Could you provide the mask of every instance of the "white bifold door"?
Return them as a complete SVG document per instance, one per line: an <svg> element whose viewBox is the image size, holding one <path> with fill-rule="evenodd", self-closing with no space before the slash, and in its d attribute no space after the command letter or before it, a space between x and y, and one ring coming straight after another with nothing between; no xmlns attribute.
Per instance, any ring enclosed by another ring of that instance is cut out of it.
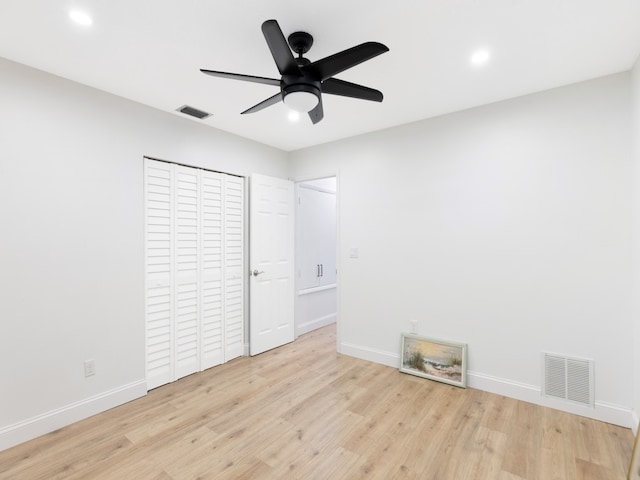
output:
<svg viewBox="0 0 640 480"><path fill-rule="evenodd" d="M145 159L146 327L146 372L147 388L151 389L195 372L223 363L244 354L244 178L149 159Z"/></svg>

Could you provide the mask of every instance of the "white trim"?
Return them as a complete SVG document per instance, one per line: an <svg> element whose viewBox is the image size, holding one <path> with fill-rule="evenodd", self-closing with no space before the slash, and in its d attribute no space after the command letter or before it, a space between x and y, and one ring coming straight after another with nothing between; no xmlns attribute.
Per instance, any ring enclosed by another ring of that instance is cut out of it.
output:
<svg viewBox="0 0 640 480"><path fill-rule="evenodd" d="M297 326L296 336L303 335L312 331L318 329L336 322L337 318L337 313L333 313L303 323Z"/></svg>
<svg viewBox="0 0 640 480"><path fill-rule="evenodd" d="M341 297L342 283L339 276L342 269L342 257L341 250L342 246L341 239L341 200L342 196L341 189L341 177L340 170L338 167L335 172L336 184L336 350L338 353L342 353L341 343L342 333L340 317L341 307Z"/></svg>
<svg viewBox="0 0 640 480"><path fill-rule="evenodd" d="M638 417L630 408L604 402L600 402L596 400L594 408L543 396L540 387L521 383L477 372L467 371L467 377L468 387L493 393L585 417L629 428L638 428ZM400 355L361 346L342 342L340 353L399 369Z"/></svg>
<svg viewBox="0 0 640 480"><path fill-rule="evenodd" d="M638 434L640 419L637 412L633 411L631 412L632 416L632 429L634 436L637 436Z"/></svg>
<svg viewBox="0 0 640 480"><path fill-rule="evenodd" d="M340 353L350 356L370 361L395 368L399 368L400 364L400 359L399 355L379 350L343 342L341 344Z"/></svg>
<svg viewBox="0 0 640 480"><path fill-rule="evenodd" d="M322 286L308 288L300 290L297 293L298 296L319 292L332 289L336 289L337 284L336 283Z"/></svg>
<svg viewBox="0 0 640 480"><path fill-rule="evenodd" d="M540 387L521 383L476 372L468 371L468 386L493 393L566 412L629 428L632 428L632 411L628 408L604 402L596 401L593 408L544 396Z"/></svg>
<svg viewBox="0 0 640 480"><path fill-rule="evenodd" d="M313 185L310 185L304 182L298 182L299 189L300 188L305 188L310 190L314 190L319 192L331 194L336 195L336 191L321 187ZM324 177L327 178L334 178L332 177ZM314 180L311 180L307 182L311 182ZM321 180L323 179L319 179L317 180Z"/></svg>
<svg viewBox="0 0 640 480"><path fill-rule="evenodd" d="M297 180L289 179L295 182L298 187L305 188L327 193L333 194L337 194L337 171L335 174L331 174L324 176L316 178L312 178L304 180ZM335 189L327 188L315 185L314 182L330 179L335 177L336 181Z"/></svg>
<svg viewBox="0 0 640 480"><path fill-rule="evenodd" d="M144 396L147 392L147 386L145 380L140 380L88 398L36 416L0 429L0 451L30 440L81 420Z"/></svg>

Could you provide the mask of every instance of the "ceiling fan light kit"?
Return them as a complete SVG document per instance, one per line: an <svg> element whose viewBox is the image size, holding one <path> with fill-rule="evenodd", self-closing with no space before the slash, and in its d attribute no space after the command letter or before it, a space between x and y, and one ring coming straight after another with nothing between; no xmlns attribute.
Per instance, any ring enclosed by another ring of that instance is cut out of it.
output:
<svg viewBox="0 0 640 480"><path fill-rule="evenodd" d="M242 114L254 113L282 101L293 110L308 114L314 125L323 119L322 93L372 101L382 102L383 96L380 91L334 78L339 73L388 51L386 46L377 42L367 42L313 62L302 56L312 47L313 37L305 32L293 32L286 40L276 20L267 20L262 25L263 33L281 77L277 79L203 69L200 70L208 75L276 86L280 87L280 92L246 110ZM293 52L297 54L297 58L293 57Z"/></svg>
<svg viewBox="0 0 640 480"><path fill-rule="evenodd" d="M320 90L310 85L299 84L297 85L292 85L285 89L283 89L283 102L292 109L302 113L306 113L314 109L320 103Z"/></svg>

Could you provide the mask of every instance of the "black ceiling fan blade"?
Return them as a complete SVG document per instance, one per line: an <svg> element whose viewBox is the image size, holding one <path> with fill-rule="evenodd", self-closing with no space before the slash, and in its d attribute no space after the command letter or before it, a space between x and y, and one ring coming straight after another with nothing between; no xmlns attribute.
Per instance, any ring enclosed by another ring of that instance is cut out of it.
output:
<svg viewBox="0 0 640 480"><path fill-rule="evenodd" d="M322 82L321 89L323 93L379 102L382 102L383 98L382 92L374 89L334 78L330 78Z"/></svg>
<svg viewBox="0 0 640 480"><path fill-rule="evenodd" d="M267 20L262 25L262 31L278 69L281 75L303 75L282 32L276 20Z"/></svg>
<svg viewBox="0 0 640 480"><path fill-rule="evenodd" d="M282 95L280 91L278 93L271 97L240 113L243 114L254 113L264 109L265 108L275 104L282 100Z"/></svg>
<svg viewBox="0 0 640 480"><path fill-rule="evenodd" d="M240 74L208 70L204 69L200 69L201 72L212 76L232 79L264 84L276 86L280 86L280 80L276 79Z"/></svg>
<svg viewBox="0 0 640 480"><path fill-rule="evenodd" d="M322 101L321 97L317 97L319 101L316 107L310 111L308 113L311 120L313 124L317 124L319 122L323 119L323 108Z"/></svg>
<svg viewBox="0 0 640 480"><path fill-rule="evenodd" d="M309 72L318 80L323 81L341 72L366 61L388 51L388 47L378 42L367 42L314 62L305 67L305 71Z"/></svg>

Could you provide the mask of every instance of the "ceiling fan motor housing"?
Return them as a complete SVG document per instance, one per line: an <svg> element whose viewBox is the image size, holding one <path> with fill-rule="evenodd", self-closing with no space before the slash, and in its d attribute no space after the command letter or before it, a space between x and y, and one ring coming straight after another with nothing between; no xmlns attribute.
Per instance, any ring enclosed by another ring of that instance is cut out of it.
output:
<svg viewBox="0 0 640 480"><path fill-rule="evenodd" d="M308 52L313 44L313 37L309 33L299 31L293 33L288 36L288 43L291 48L298 56L295 60L297 64L301 69L302 76L292 75L286 75L282 77L281 89L283 101L291 108L300 112L306 113L316 107L320 101L321 91L321 84L310 75L304 71L303 67L312 63L307 59L302 56Z"/></svg>

